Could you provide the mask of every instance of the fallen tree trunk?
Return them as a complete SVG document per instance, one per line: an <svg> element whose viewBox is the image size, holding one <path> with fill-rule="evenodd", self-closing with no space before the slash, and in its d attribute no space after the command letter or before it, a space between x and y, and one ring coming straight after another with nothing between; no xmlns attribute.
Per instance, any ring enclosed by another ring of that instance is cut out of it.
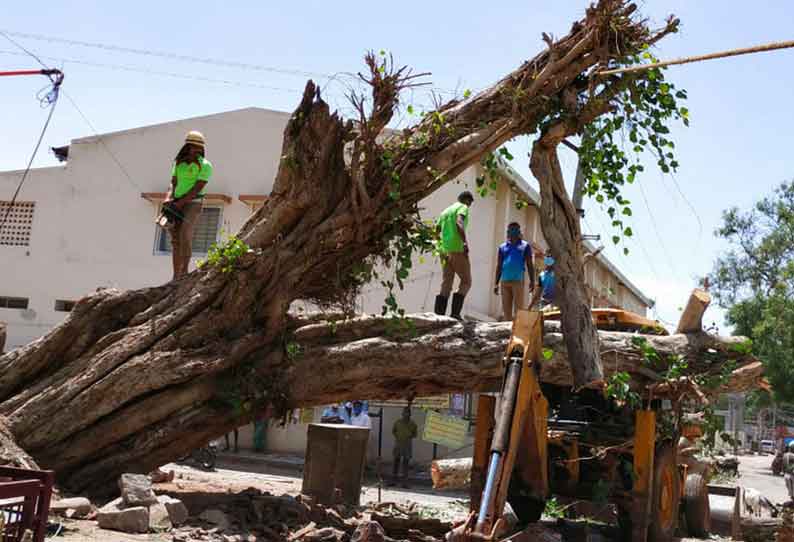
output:
<svg viewBox="0 0 794 542"><path fill-rule="evenodd" d="M327 404L355 396L360 398L379 399L429 395L467 390L493 391L498 389L502 376L502 359L511 328L511 322L460 322L431 314L410 316L410 331L394 333L391 320L378 317L362 317L332 324L317 322L297 327L291 337L302 351L285 374L296 405ZM747 341L741 337L722 337L700 332L668 336L648 335L640 336L664 359L674 356L685 356L689 361L686 373L692 375L721 375L729 361L737 367L714 392L739 391L754 387L761 378L761 364L741 347ZM634 388L639 390L664 380L662 373L648 367L643 359L642 350L636 343L637 333L598 331L605 376L624 371L630 374ZM547 321L544 325L544 348L549 349L552 356L541 363L541 382L572 388L575 384L559 322ZM306 377L313 371L322 371L323 379Z"/></svg>
<svg viewBox="0 0 794 542"><path fill-rule="evenodd" d="M444 489L459 490L468 488L471 481L472 457L466 458L435 460L431 463L431 477L434 489Z"/></svg>
<svg viewBox="0 0 794 542"><path fill-rule="evenodd" d="M579 132L587 122L609 110L616 92L640 80L637 74L599 79L590 94L588 82L595 71L641 51L677 28L675 19L655 33L635 13L636 6L622 0L598 0L561 40L545 38L549 48L476 95L447 103L415 125L383 141L382 135L398 107L400 91L417 84L411 72L371 53L366 58L371 97L354 96L355 122L331 112L313 81L307 84L301 101L285 128L281 160L270 197L237 234L248 250L224 252L218 259L183 278L158 287L130 291L102 290L79 300L65 321L41 339L0 357L0 413L17 444L43 467L56 468L60 483L76 492L97 483L107 484L123 471L145 472L243 424L268 405L278 408L327 402L343 396L395 397L415 393L482 388L494 379L498 363L495 344L487 338L507 328L443 330L427 339L457 341L464 353L440 344L452 357L429 356L422 366L391 367L377 375L370 369L380 364L366 353L365 345L329 348L307 343L302 354L291 344L288 308L294 300L307 300L324 306L348 304L363 283L360 264L375 255L386 261L405 256L389 243L416 226L420 201L510 139L544 130L543 156L545 160L560 138ZM561 315L571 358L576 386L587 384L602 373L591 320L581 318L581 273L576 271L561 282L573 292ZM540 184L557 183L542 190L543 227L565 268L576 268L579 252L566 259L562 245L578 235L578 226L552 216L559 209L560 181L541 174ZM430 346L410 342L384 345L384 354ZM445 380L462 357L468 366L461 377ZM477 339L490 354L480 357Z"/></svg>

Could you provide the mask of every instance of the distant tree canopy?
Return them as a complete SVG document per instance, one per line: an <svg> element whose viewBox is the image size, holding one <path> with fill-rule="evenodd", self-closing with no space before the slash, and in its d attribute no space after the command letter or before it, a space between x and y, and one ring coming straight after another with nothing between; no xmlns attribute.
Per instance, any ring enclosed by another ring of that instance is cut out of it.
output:
<svg viewBox="0 0 794 542"><path fill-rule="evenodd" d="M735 333L750 337L753 341L753 351L765 362L766 372L774 389L775 399L794 402L794 182L783 183L749 210L729 209L723 213L723 224L715 234L731 243L730 249L717 259L710 277L718 303L728 310L727 322L735 327Z"/></svg>

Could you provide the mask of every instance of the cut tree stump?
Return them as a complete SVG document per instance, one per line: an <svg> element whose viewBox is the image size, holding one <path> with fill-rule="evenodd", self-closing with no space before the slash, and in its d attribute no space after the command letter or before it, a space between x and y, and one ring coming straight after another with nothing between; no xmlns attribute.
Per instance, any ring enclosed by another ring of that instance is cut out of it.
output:
<svg viewBox="0 0 794 542"><path fill-rule="evenodd" d="M431 464L431 476L434 489L442 489L459 490L468 488L471 480L472 458L465 458L434 460Z"/></svg>
<svg viewBox="0 0 794 542"><path fill-rule="evenodd" d="M676 333L691 333L703 330L702 320L703 316L711 301L711 297L709 293L700 289L694 289L680 318L677 328Z"/></svg>

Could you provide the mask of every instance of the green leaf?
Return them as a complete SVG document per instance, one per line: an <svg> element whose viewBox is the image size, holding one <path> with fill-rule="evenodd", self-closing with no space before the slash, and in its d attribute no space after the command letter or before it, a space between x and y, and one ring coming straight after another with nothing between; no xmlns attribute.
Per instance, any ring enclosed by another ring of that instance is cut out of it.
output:
<svg viewBox="0 0 794 542"><path fill-rule="evenodd" d="M552 349L548 348L543 348L542 353L544 360L548 361L552 359L554 353Z"/></svg>
<svg viewBox="0 0 794 542"><path fill-rule="evenodd" d="M409 115L413 115L414 113L414 106L409 104L406 109L407 109L407 112Z"/></svg>
<svg viewBox="0 0 794 542"><path fill-rule="evenodd" d="M615 234L612 238L613 243L617 245L620 241L620 237L616 235Z"/></svg>
<svg viewBox="0 0 794 542"><path fill-rule="evenodd" d="M464 99L468 99L472 94L472 92L470 89L466 89L463 94Z"/></svg>
<svg viewBox="0 0 794 542"><path fill-rule="evenodd" d="M631 227L626 227L623 232L624 236L629 237L631 237L633 234Z"/></svg>

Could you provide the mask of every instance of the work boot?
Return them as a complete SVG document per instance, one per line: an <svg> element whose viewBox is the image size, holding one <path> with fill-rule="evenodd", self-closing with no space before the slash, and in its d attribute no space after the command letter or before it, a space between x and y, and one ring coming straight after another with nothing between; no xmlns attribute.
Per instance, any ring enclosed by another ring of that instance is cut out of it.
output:
<svg viewBox="0 0 794 542"><path fill-rule="evenodd" d="M461 312L465 296L459 293L454 293L452 299L451 312L451 316L456 319L462 320Z"/></svg>
<svg viewBox="0 0 794 542"><path fill-rule="evenodd" d="M434 310L435 314L440 315L445 315L447 307L448 301L448 297L440 295L437 295L435 299L435 305Z"/></svg>

